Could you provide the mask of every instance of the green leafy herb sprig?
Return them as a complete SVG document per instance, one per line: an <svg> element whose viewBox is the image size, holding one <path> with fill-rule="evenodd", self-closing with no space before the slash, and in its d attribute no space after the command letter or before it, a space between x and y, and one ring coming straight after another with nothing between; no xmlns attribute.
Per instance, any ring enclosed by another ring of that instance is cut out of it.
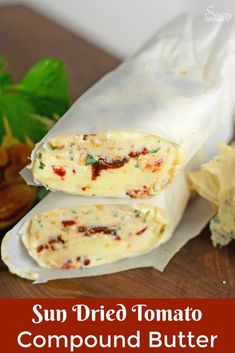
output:
<svg viewBox="0 0 235 353"><path fill-rule="evenodd" d="M0 146L5 136L10 134L12 138L22 143L30 141L34 143L40 140L47 132L49 127L61 116L66 112L70 105L68 83L68 79L64 68L64 64L59 60L48 58L44 58L40 60L27 72L19 83L13 83L11 76L6 70L6 63L4 59L0 58Z"/></svg>

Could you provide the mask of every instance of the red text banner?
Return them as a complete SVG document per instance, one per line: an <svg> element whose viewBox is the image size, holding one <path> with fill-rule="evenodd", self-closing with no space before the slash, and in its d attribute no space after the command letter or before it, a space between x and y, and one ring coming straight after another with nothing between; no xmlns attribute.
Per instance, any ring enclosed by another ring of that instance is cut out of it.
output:
<svg viewBox="0 0 235 353"><path fill-rule="evenodd" d="M98 353L107 350L111 352L134 351L147 353L160 352L203 352L218 352L231 353L234 348L234 329L233 320L235 313L235 299L0 299L1 311L1 352L23 352L27 353L42 352L71 352L80 353L93 352Z"/></svg>

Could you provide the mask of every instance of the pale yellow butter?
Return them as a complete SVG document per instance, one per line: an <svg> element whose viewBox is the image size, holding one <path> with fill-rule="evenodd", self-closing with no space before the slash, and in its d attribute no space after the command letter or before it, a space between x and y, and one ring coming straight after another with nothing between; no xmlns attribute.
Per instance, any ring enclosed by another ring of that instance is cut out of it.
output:
<svg viewBox="0 0 235 353"><path fill-rule="evenodd" d="M222 246L228 244L231 240L235 238L235 149L222 143L219 147L219 154L210 161L202 166L201 170L189 174L189 177L191 188L199 193L199 194L210 202L216 210L217 214L210 222L210 228L212 232L212 240L215 245L220 245Z"/></svg>
<svg viewBox="0 0 235 353"><path fill-rule="evenodd" d="M41 267L69 269L90 267L113 262L121 259L140 255L148 252L167 240L165 233L167 223L165 212L158 208L146 205L92 205L90 206L79 206L71 208L59 209L51 210L35 216L26 222L20 232L24 244L28 252L36 261Z"/></svg>

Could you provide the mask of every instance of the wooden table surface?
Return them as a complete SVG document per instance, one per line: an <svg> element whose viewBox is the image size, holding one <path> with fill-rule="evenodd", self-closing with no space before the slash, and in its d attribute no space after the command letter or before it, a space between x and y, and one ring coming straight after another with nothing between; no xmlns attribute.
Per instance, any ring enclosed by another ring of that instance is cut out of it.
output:
<svg viewBox="0 0 235 353"><path fill-rule="evenodd" d="M39 285L34 285L30 282L9 273L6 267L1 262L0 269L0 297L146 297L235 297L235 242L222 249L214 249L210 242L208 229L205 229L202 234L190 242L176 254L163 273L157 271L151 268L132 270L116 274L89 278L66 280L58 280ZM119 61L96 47L27 8L20 6L12 6L8 7L0 7L0 55L6 58L9 63L9 69L14 75L14 79L18 80L35 61L44 56L50 56L61 59L65 62L70 81L71 93L73 100L80 95L98 79L117 65Z"/></svg>

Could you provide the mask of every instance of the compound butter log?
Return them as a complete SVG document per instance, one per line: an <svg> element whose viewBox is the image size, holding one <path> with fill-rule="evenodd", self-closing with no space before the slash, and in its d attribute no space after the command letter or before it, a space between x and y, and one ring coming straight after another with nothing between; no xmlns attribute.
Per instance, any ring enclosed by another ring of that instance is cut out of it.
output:
<svg viewBox="0 0 235 353"><path fill-rule="evenodd" d="M79 206L71 208L57 209L45 212L41 214L34 216L26 222L20 232L24 244L28 252L36 261L41 267L50 268L60 268L65 269L90 267L113 262L125 258L140 255L149 251L163 242L165 238L164 233L167 224L165 214L161 209L146 205L92 205L88 206Z"/></svg>

